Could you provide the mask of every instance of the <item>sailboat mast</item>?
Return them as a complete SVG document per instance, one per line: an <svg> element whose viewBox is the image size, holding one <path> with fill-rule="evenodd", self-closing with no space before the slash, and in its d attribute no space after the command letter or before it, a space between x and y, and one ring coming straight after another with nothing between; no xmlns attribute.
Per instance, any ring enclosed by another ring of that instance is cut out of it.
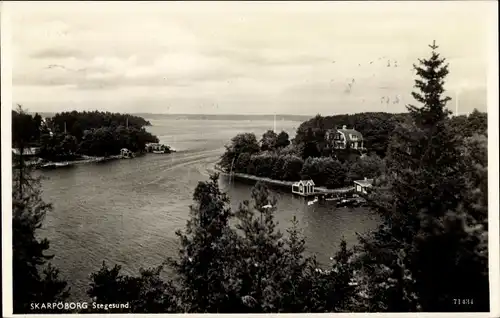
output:
<svg viewBox="0 0 500 318"><path fill-rule="evenodd" d="M276 114L274 114L274 123L273 130L275 134L276 132Z"/></svg>

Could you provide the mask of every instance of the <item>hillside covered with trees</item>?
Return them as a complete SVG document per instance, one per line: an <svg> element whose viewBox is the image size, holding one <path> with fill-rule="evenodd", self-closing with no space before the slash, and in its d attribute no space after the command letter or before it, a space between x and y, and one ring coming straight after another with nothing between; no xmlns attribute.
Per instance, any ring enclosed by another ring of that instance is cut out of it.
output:
<svg viewBox="0 0 500 318"><path fill-rule="evenodd" d="M253 133L242 133L232 138L218 165L226 172L235 172L270 178L278 180L295 181L302 179L312 179L316 185L331 188L336 188L350 185L355 180L380 177L385 171L385 162L390 144L395 135L395 129L400 126L412 121L411 113L394 114L386 113L361 113L352 115L316 116L304 122L298 127L295 138L290 141L287 132L276 133L268 130L259 140ZM481 135L487 135L487 114L474 110L471 114L446 118L446 124L458 138L468 138L476 134ZM365 150L361 151L350 149L332 149L325 136L328 130L335 129L344 125L354 128L362 133Z"/></svg>

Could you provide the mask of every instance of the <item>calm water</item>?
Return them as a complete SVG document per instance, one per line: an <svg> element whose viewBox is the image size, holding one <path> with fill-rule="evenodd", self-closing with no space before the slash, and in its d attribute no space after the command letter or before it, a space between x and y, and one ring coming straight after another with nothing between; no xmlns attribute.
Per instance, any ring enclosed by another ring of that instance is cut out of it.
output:
<svg viewBox="0 0 500 318"><path fill-rule="evenodd" d="M105 260L109 265L120 264L126 274L138 273L139 268L159 265L166 257L176 256L178 242L174 232L184 227L188 217L193 191L199 181L208 179L207 168L211 168L223 152L225 143L240 131L253 132L259 135L273 126L273 121L184 120L152 118L149 130L160 138L161 142L173 146L179 152L167 155L157 155L151 154L131 160L123 160L99 164L82 165L73 168L43 172L47 179L43 181L44 199L54 204L54 210L47 215L41 234L51 241L51 250L55 255L53 261L60 269L62 274L70 283L73 301L87 299L85 292L88 287L90 273L97 270ZM343 235L352 244L356 239L355 233L373 228L377 223L377 217L362 209L335 208L327 203L308 206L305 202L285 192L273 191L279 200L279 207L276 217L282 230L287 229L294 214L299 220L307 239L308 252L316 255L321 262L326 263L336 250ZM251 184L236 183L229 185L226 179L221 178L221 187L229 193L233 206L250 197ZM300 122L279 121L276 129L282 129L293 135Z"/></svg>

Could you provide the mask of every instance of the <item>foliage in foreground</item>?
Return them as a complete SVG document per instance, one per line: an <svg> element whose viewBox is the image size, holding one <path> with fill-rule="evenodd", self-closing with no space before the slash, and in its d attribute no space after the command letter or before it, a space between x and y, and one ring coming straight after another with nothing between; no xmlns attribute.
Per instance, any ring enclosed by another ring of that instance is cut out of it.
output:
<svg viewBox="0 0 500 318"><path fill-rule="evenodd" d="M41 226L46 213L51 210L51 205L44 202L41 197L40 179L34 176L32 172L23 161L23 155L13 159L17 168L13 170L12 195L12 236L13 248L12 252L13 286L13 312L17 314L31 312L31 303L40 303L61 301L67 298L69 294L66 281L59 279L59 270L48 262L54 256L47 254L49 246L49 240L37 238L37 232ZM13 145L22 150L29 145L30 140L16 134ZM29 118L20 108L19 113L21 118Z"/></svg>
<svg viewBox="0 0 500 318"><path fill-rule="evenodd" d="M343 241L335 258L326 270L322 270L314 258L304 258L305 242L295 218L287 236L276 229L277 224L274 219L277 201L270 197L268 189L260 182L252 189L252 200L243 202L235 213L230 210L226 194L221 192L218 185L218 176L214 175L208 182L200 182L194 193L195 204L191 207L191 217L185 231L177 232L181 245L178 259L168 260L175 273L174 280L152 286L139 283L145 278L119 275L119 266L111 269L104 265L100 271L92 275L92 284L87 294L98 301L128 302L137 304L129 312L153 312L152 308L169 312L204 313L228 313L311 312L326 312L337 311L347 308L355 292L355 287L351 284L352 274L350 259L351 254ZM140 299L153 299L155 306L149 307ZM152 296L143 298L137 298L138 293ZM234 220L235 226L229 225Z"/></svg>

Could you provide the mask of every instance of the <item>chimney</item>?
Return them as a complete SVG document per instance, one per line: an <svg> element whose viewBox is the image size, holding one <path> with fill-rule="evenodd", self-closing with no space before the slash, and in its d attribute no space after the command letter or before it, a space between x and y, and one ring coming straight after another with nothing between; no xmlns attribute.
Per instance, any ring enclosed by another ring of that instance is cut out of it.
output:
<svg viewBox="0 0 500 318"><path fill-rule="evenodd" d="M342 129L347 129L347 126L345 125L343 125Z"/></svg>

